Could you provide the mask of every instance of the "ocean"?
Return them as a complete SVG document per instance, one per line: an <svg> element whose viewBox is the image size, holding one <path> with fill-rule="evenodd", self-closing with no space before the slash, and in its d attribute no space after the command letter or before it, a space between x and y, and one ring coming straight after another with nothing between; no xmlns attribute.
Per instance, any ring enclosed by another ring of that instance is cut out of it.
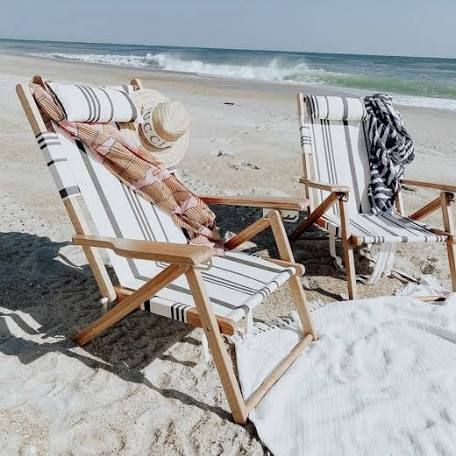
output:
<svg viewBox="0 0 456 456"><path fill-rule="evenodd" d="M384 92L392 94L397 103L405 105L429 107L456 111L456 59L320 53L196 48L135 45L9 40L0 40L0 51L32 55L46 58L148 69L200 74L228 78L265 81L279 83L298 83L342 89L346 92L361 93Z"/></svg>

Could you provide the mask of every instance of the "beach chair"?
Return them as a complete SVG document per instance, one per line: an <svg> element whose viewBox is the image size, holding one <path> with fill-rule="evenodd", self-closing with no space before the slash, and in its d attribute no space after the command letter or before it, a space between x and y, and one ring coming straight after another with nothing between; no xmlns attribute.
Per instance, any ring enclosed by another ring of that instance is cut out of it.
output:
<svg viewBox="0 0 456 456"><path fill-rule="evenodd" d="M290 241L296 241L306 229L315 223L328 230L330 237L341 239L343 244L343 256L350 299L356 299L356 281L353 250L356 246L375 244L409 242L446 242L453 291L456 291L456 278L455 255L456 251L454 222L451 207L456 186L438 183L422 182L415 180L402 180L402 184L436 190L440 193L436 198L407 217L404 213L404 208L400 192L396 199L396 210L394 214L371 215L367 192L370 179L367 128L364 120L364 108L360 98L311 96L298 93L298 104L299 126L302 155L303 175L300 179L304 192L304 196L309 200L308 216L295 230L290 237ZM440 209L443 215L443 230L431 227L420 222L423 218Z"/></svg>
<svg viewBox="0 0 456 456"><path fill-rule="evenodd" d="M300 200L289 198L266 199L243 197L218 197L217 204L241 205L270 208L270 212L229 240L226 245L227 250L232 250L267 228L271 228L280 254L280 260L267 260L239 252L228 251L224 256L215 256L212 247L189 245L183 231L175 225L169 215L143 199L122 183L89 154L83 144L72 139L55 124L46 126L28 86L20 84L16 87L18 95L75 231L73 243L82 246L103 298L115 303L114 307L77 334L73 340L83 346L138 308L172 319L203 328L235 422L242 424L246 422L248 414L299 355L317 337L299 277L304 273L302 265L296 264L279 214L275 207L304 210L305 206ZM245 317L270 294L285 283L289 284L303 330L302 339L276 367L253 394L244 400L222 335L230 336L236 333ZM114 287L98 250L106 248L109 260L120 284ZM142 88L139 80L132 80L126 91ZM34 81L44 83L41 79L35 77ZM123 126L127 131L130 125Z"/></svg>

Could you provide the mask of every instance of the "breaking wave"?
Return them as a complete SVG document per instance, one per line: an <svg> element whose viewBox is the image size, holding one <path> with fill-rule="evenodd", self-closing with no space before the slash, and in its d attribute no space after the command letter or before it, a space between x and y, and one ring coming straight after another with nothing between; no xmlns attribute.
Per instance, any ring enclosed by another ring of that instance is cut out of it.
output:
<svg viewBox="0 0 456 456"><path fill-rule="evenodd" d="M413 61L407 58L377 57L378 63L373 56L342 56L334 54L309 55L305 54L253 51L187 49L169 50L161 47L160 52L148 52L144 49L136 53L117 53L112 49L99 53L53 52L33 54L42 57L72 61L188 73L228 78L328 86L358 93L387 92L395 95L396 102L407 105L429 107L456 111L456 85L453 77L456 73L456 66L453 60L436 63L424 59Z"/></svg>
<svg viewBox="0 0 456 456"><path fill-rule="evenodd" d="M195 59L188 60L168 53L147 54L143 56L137 55L93 54L50 53L52 54L41 54L40 56L72 61L143 68L208 75L240 79L250 79L268 81L286 81L290 82L297 81L318 83L318 74L322 70L310 71L307 65L303 62L295 64L286 64L281 58L275 58L265 63L252 64L236 63L213 63Z"/></svg>

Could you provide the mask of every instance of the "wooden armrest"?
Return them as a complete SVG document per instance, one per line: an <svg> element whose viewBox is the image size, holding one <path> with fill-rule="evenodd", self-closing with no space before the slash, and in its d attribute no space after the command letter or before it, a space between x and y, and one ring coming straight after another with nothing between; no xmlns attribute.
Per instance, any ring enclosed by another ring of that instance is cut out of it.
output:
<svg viewBox="0 0 456 456"><path fill-rule="evenodd" d="M272 209L294 210L301 211L306 210L310 202L306 198L290 197L271 197L267 196L261 197L249 196L199 195L199 196L206 204L213 205L228 205L239 206L254 207Z"/></svg>
<svg viewBox="0 0 456 456"><path fill-rule="evenodd" d="M303 178L300 178L300 183L306 184L310 186L311 187L315 188L334 193L349 193L352 189L348 186L328 183L318 182Z"/></svg>
<svg viewBox="0 0 456 456"><path fill-rule="evenodd" d="M80 235L73 236L73 244L110 249L120 256L129 258L159 261L178 264L196 265L207 262L215 253L215 250L210 247L175 243L146 241L142 240L119 239L115 238Z"/></svg>
<svg viewBox="0 0 456 456"><path fill-rule="evenodd" d="M445 184L441 183L427 182L406 179L402 179L401 184L410 186L415 187L428 188L443 191L445 192L456 193L456 185Z"/></svg>

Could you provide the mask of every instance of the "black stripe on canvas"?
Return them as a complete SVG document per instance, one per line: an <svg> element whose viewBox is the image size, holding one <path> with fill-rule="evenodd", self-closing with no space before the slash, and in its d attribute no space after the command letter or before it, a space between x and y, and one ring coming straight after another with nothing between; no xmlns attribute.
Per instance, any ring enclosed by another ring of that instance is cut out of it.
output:
<svg viewBox="0 0 456 456"><path fill-rule="evenodd" d="M90 122L95 122L97 117L97 106L96 101L89 87L83 86L83 87L91 101L92 104L93 114L90 120Z"/></svg>
<svg viewBox="0 0 456 456"><path fill-rule="evenodd" d="M64 199L68 197L80 194L81 192L78 186L74 186L66 188L60 190L59 193L62 199Z"/></svg>
<svg viewBox="0 0 456 456"><path fill-rule="evenodd" d="M83 87L91 101L92 104L93 114L90 120L90 122L95 122L97 117L97 106L95 98L92 93L90 88L86 86L83 86Z"/></svg>
<svg viewBox="0 0 456 456"><path fill-rule="evenodd" d="M346 97L341 97L343 105L343 115L342 120L346 121L348 118L349 109L348 106L348 101Z"/></svg>
<svg viewBox="0 0 456 456"><path fill-rule="evenodd" d="M54 141L52 142L46 142L40 145L39 146L41 150L43 150L48 147L51 146L60 146L61 144L60 142Z"/></svg>
<svg viewBox="0 0 456 456"><path fill-rule="evenodd" d="M81 92L86 100L89 111L89 113L87 121L90 122L92 117L93 113L91 102L88 96L84 90L83 86L76 85L76 86Z"/></svg>
<svg viewBox="0 0 456 456"><path fill-rule="evenodd" d="M56 163L68 161L68 159L66 158L56 158L58 159L54 159L48 162L47 165L48 167Z"/></svg>
<svg viewBox="0 0 456 456"><path fill-rule="evenodd" d="M131 194L131 190L127 187L119 180L120 184L121 182L121 187L128 202L133 215L137 222L138 226L140 229L142 233L143 237L144 240L148 240L147 234L146 233L142 225L139 220L134 206L132 202Z"/></svg>
<svg viewBox="0 0 456 456"><path fill-rule="evenodd" d="M101 114L101 104L100 99L99 99L97 94L93 88L89 87L88 88L88 89L92 95L94 100L95 106L95 111L96 113L94 121L97 122L100 120Z"/></svg>
<svg viewBox="0 0 456 456"><path fill-rule="evenodd" d="M124 95L130 105L132 114L131 117L130 121L134 121L137 117L137 109L135 105L128 94L124 92L119 92L122 93Z"/></svg>
<svg viewBox="0 0 456 456"><path fill-rule="evenodd" d="M59 140L59 138L57 134L53 134L49 133L49 134L40 133L36 135L36 137L38 144L40 144L45 141L50 140Z"/></svg>
<svg viewBox="0 0 456 456"><path fill-rule="evenodd" d="M149 240L151 240L156 241L155 236L153 232L153 230L150 224L150 221L147 216L144 210L142 203L144 200L140 199L137 192L133 192L133 197L136 201L138 206L139 212L141 217L144 222L144 226L146 230L149 235Z"/></svg>
<svg viewBox="0 0 456 456"><path fill-rule="evenodd" d="M111 122L114 116L114 108L112 100L109 94L104 88L100 88L101 91L105 94L110 106L110 114L108 120L108 122Z"/></svg>
<svg viewBox="0 0 456 456"><path fill-rule="evenodd" d="M41 137L45 138L51 136L57 137L58 136L55 132L51 132L45 131L47 132L40 132L35 135L36 138L40 138Z"/></svg>

